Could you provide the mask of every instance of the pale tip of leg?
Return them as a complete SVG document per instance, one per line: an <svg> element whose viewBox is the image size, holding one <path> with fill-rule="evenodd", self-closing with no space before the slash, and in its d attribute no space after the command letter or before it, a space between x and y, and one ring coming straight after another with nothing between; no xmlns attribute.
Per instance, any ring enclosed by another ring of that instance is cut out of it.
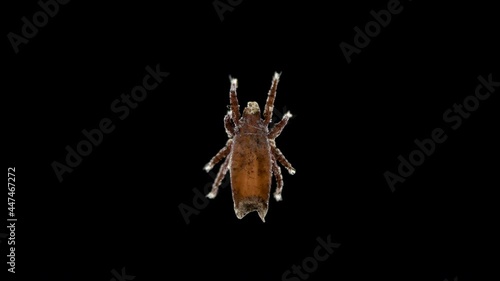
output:
<svg viewBox="0 0 500 281"><path fill-rule="evenodd" d="M207 172L208 172L214 167L212 165L206 164L203 169Z"/></svg>
<svg viewBox="0 0 500 281"><path fill-rule="evenodd" d="M231 87L232 88L236 88L237 86L237 79L235 78L230 77Z"/></svg>
<svg viewBox="0 0 500 281"><path fill-rule="evenodd" d="M217 193L217 191L212 191L205 196L210 199L214 199L216 197Z"/></svg>
<svg viewBox="0 0 500 281"><path fill-rule="evenodd" d="M282 197L281 193L279 193L275 192L274 195L275 200L278 201L282 201Z"/></svg>
<svg viewBox="0 0 500 281"><path fill-rule="evenodd" d="M289 112L291 111L287 111L285 115L285 117L291 118L293 115Z"/></svg>
<svg viewBox="0 0 500 281"><path fill-rule="evenodd" d="M289 174L294 175L296 172L297 171L293 168L289 169L288 170Z"/></svg>
<svg viewBox="0 0 500 281"><path fill-rule="evenodd" d="M281 75L281 71L280 73L276 72L275 71L273 78L275 80L279 80L279 79Z"/></svg>

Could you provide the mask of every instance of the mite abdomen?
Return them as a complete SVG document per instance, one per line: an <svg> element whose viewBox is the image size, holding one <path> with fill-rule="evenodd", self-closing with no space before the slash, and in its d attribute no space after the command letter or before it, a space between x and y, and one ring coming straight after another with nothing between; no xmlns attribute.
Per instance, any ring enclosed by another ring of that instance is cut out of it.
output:
<svg viewBox="0 0 500 281"><path fill-rule="evenodd" d="M260 136L256 134L247 134L238 137L232 150L230 169L230 173L234 204L236 215L240 218L253 211L257 211L262 219L267 212L271 182L271 169L270 148L266 136Z"/></svg>

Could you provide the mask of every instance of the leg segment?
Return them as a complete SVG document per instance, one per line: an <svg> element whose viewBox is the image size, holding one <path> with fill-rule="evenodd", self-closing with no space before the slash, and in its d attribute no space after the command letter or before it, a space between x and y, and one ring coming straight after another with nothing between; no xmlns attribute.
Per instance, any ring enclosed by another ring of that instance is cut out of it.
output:
<svg viewBox="0 0 500 281"><path fill-rule="evenodd" d="M205 165L204 170L208 172L209 171L213 168L214 164L215 165L228 155L230 153L233 141L231 140L233 139L229 139L226 144L226 146L221 149L210 161L210 162Z"/></svg>
<svg viewBox="0 0 500 281"><path fill-rule="evenodd" d="M269 124L271 120L274 106L274 102L276 97L276 91L280 76L276 71L273 77L272 84L270 90L269 90L263 115L265 124Z"/></svg>
<svg viewBox="0 0 500 281"><path fill-rule="evenodd" d="M271 151L274 156L288 171L291 175L295 174L296 171L284 156L281 151L277 148L275 142L271 140L270 142L271 146Z"/></svg>
<svg viewBox="0 0 500 281"><path fill-rule="evenodd" d="M231 86L230 91L230 108L232 113L231 116L234 123L237 127L239 124L240 114L239 110L239 106L236 92L237 86L237 79L233 78L232 79L230 75Z"/></svg>
<svg viewBox="0 0 500 281"><path fill-rule="evenodd" d="M222 165L221 166L212 186L212 190L205 196L211 199L215 198L218 192L218 189L222 182L228 170L229 163L230 157L226 157L226 158Z"/></svg>
<svg viewBox="0 0 500 281"><path fill-rule="evenodd" d="M274 126L269 133L269 137L270 139L274 139L278 137L281 133L283 129L287 124L290 117L291 119L292 115L290 112L287 112L283 117L281 121L275 124Z"/></svg>
<svg viewBox="0 0 500 281"><path fill-rule="evenodd" d="M273 154L272 157L272 169L274 176L275 177L277 186L274 195L274 199L275 197L276 201L281 201L282 199L281 192L282 194L283 184L283 178L282 176L280 167L279 167L276 159Z"/></svg>
<svg viewBox="0 0 500 281"><path fill-rule="evenodd" d="M228 136L228 138L232 138L234 135L234 126L231 120L231 115L232 115L231 111L228 111L224 118L224 124L226 132Z"/></svg>

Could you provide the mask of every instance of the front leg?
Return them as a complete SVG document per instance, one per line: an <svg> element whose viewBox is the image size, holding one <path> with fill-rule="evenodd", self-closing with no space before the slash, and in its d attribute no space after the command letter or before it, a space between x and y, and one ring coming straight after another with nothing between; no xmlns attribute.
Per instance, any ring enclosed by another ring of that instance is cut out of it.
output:
<svg viewBox="0 0 500 281"><path fill-rule="evenodd" d="M239 109L239 105L237 97L236 88L237 90L237 79L230 77L231 86L230 91L230 104L231 116L234 124L237 126L239 125L240 114Z"/></svg>
<svg viewBox="0 0 500 281"><path fill-rule="evenodd" d="M276 97L276 93L277 87L279 81L280 75L279 73L275 72L273 78L271 87L268 93L268 95L265 106L263 115L264 119L264 122L266 125L270 123L272 116L274 106L274 102Z"/></svg>

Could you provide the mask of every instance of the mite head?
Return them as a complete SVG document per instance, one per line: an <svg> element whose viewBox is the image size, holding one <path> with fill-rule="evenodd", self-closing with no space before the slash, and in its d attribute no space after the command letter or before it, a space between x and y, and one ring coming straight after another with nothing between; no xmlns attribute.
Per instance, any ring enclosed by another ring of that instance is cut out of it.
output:
<svg viewBox="0 0 500 281"><path fill-rule="evenodd" d="M243 113L243 117L245 117L247 118L251 116L255 116L260 118L260 108L257 102L253 101L249 101L251 102L248 102L246 107L244 109Z"/></svg>
<svg viewBox="0 0 500 281"><path fill-rule="evenodd" d="M234 207L236 215L239 219L241 219L251 212L256 211L263 222L265 222L265 217L267 213L268 209L268 204L263 198L255 196L251 196L253 197L247 197L242 199L242 200L235 204L235 207Z"/></svg>

